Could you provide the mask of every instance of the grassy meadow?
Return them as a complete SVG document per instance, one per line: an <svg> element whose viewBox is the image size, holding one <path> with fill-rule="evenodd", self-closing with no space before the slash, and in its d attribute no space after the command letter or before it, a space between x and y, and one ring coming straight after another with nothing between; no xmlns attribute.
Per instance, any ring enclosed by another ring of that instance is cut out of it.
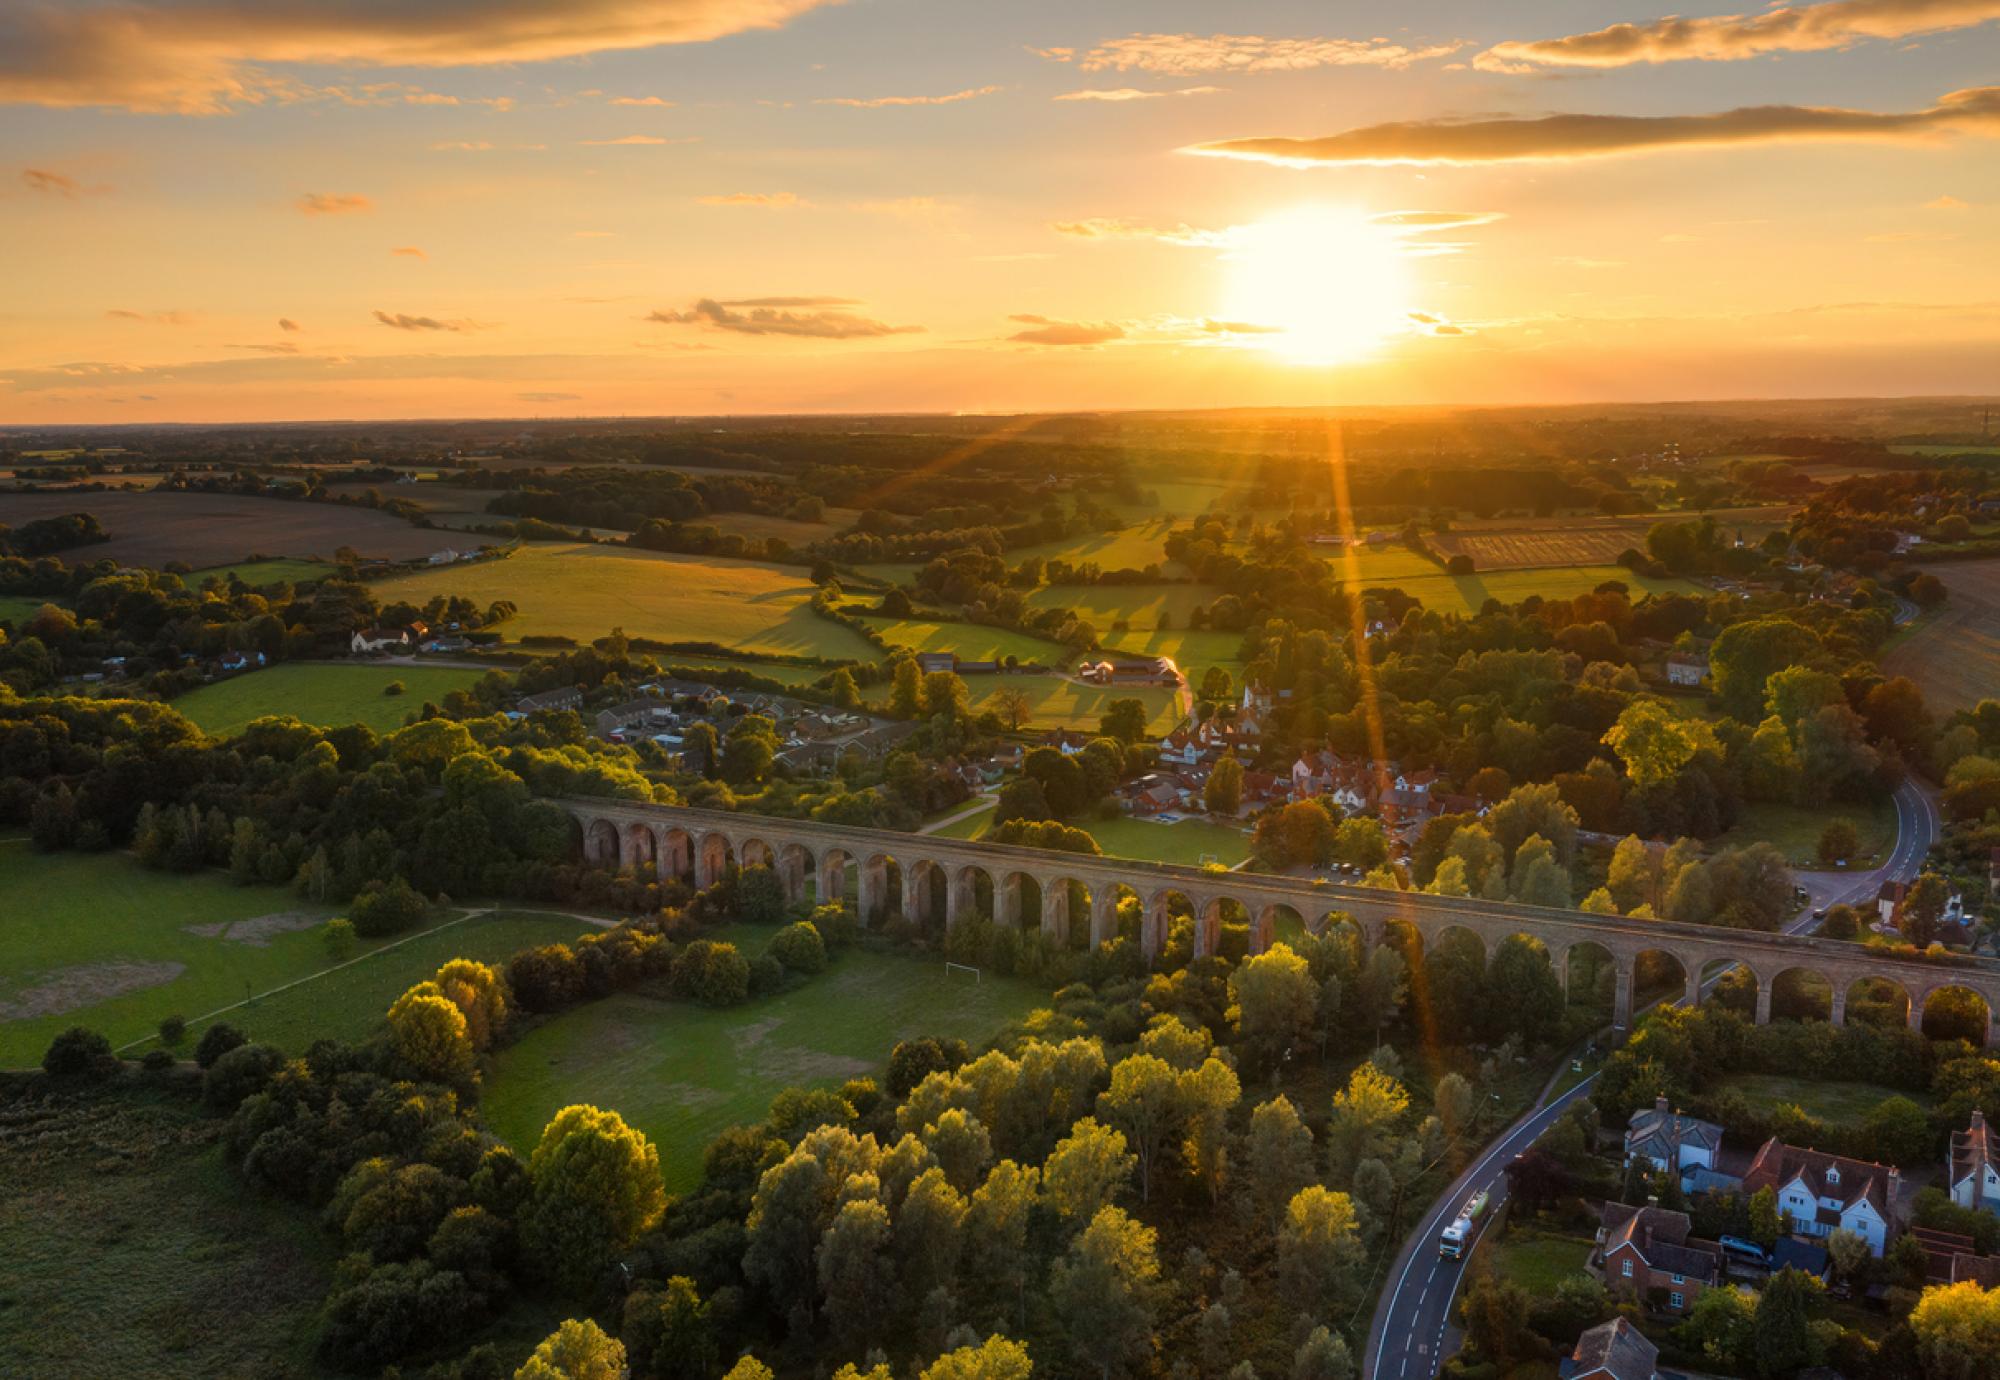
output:
<svg viewBox="0 0 2000 1380"><path fill-rule="evenodd" d="M1931 708L1941 716L1954 710L1973 708L1981 699L1994 697L2000 682L2000 561L1977 560L1939 564L1927 570L1945 584L1950 595L1944 605L1927 613L1892 641L1881 660L1883 674L1908 676L1921 687Z"/></svg>
<svg viewBox="0 0 2000 1380"><path fill-rule="evenodd" d="M1121 816L1111 820L1093 819L1072 821L1095 837L1103 854L1113 857L1189 865L1212 861L1231 867L1248 857L1250 837L1237 828L1204 820L1185 820L1170 824L1152 820ZM991 808L961 819L934 832L943 837L972 840L984 837L993 825Z"/></svg>
<svg viewBox="0 0 2000 1380"><path fill-rule="evenodd" d="M900 1039L929 1034L962 1037L974 1048L1045 1001L1047 993L1032 984L987 974L977 983L969 974L946 975L942 961L910 954L850 950L799 989L730 1009L714 1009L627 993L587 1004L542 1025L499 1055L481 1101L489 1125L524 1154L533 1148L550 1116L574 1102L614 1109L656 1141L669 1190L684 1191L700 1179L702 1150L721 1130L761 1119L775 1093L792 1084L832 1088L852 1077L880 1074L890 1050ZM761 951L775 929L736 925L718 933L753 955Z"/></svg>
<svg viewBox="0 0 2000 1380"><path fill-rule="evenodd" d="M1719 1091L1724 1088L1740 1093L1756 1109L1767 1113L1795 1104L1811 1116L1831 1124L1858 1125L1885 1099L1900 1095L1927 1109L1933 1099L1922 1091L1896 1089L1863 1082L1822 1081L1752 1073L1731 1074L1722 1079Z"/></svg>
<svg viewBox="0 0 2000 1380"><path fill-rule="evenodd" d="M891 619L871 616L865 620L894 645L920 652L954 652L963 660L1000 660L1011 654L1021 662L1061 667L1076 658L1072 652L1056 643L1007 629L965 622L919 619Z"/></svg>
<svg viewBox="0 0 2000 1380"><path fill-rule="evenodd" d="M802 572L751 562L653 553L620 546L554 543L524 546L509 558L411 573L379 582L373 590L384 603L400 599L421 605L437 594L461 594L482 605L501 599L513 600L520 612L503 627L510 642L528 636L566 636L583 645L621 626L627 635L669 642L711 642L744 650L872 660L875 650L850 630L813 614L807 606L814 590Z"/></svg>
<svg viewBox="0 0 2000 1380"><path fill-rule="evenodd" d="M286 714L314 726L330 727L359 722L383 734L400 727L428 701L439 701L449 692L474 686L487 672L472 668L433 666L389 666L367 663L285 663L202 686L174 700L172 706L213 736L224 737L240 731L257 717ZM386 687L397 681L407 687L401 695L385 694Z"/></svg>
<svg viewBox="0 0 2000 1380"><path fill-rule="evenodd" d="M238 576L252 589L260 589L283 582L298 585L324 579L335 572L335 567L326 561L275 558L248 561L197 569L181 577L189 588L198 589L212 576L227 583L232 574Z"/></svg>
<svg viewBox="0 0 2000 1380"><path fill-rule="evenodd" d="M1031 716L1021 724L1024 731L1060 728L1095 730L1112 700L1135 697L1147 706L1149 732L1164 734L1180 721L1179 694L1169 686L1106 687L1090 685L1053 675L976 674L964 677L975 711L999 707L993 702L1003 690L1018 690L1030 698Z"/></svg>
<svg viewBox="0 0 2000 1380"><path fill-rule="evenodd" d="M1848 863L1848 870L1866 870L1877 865L1895 846L1898 822L1892 797L1865 803L1831 802L1809 806L1754 802L1741 807L1736 825L1713 841L1713 848L1740 846L1759 841L1771 842L1796 866L1820 869L1816 848L1822 831L1836 820L1845 820L1855 828L1860 846Z"/></svg>
<svg viewBox="0 0 2000 1380"><path fill-rule="evenodd" d="M18 625L33 615L45 604L54 601L37 596L0 595L0 621Z"/></svg>

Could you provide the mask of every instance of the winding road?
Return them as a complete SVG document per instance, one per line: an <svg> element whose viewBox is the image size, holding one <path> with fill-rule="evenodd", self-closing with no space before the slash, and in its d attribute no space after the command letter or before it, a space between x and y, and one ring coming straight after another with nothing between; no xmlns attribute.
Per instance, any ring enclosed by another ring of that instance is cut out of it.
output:
<svg viewBox="0 0 2000 1380"><path fill-rule="evenodd" d="M1473 1194L1483 1188L1491 1195L1480 1228L1492 1221L1508 1196L1505 1169L1578 1100L1589 1095L1595 1074L1528 1112L1480 1154L1427 1211L1390 1267L1389 1281L1375 1311L1363 1356L1362 1380L1431 1380L1458 1339L1452 1321L1454 1300L1464 1272L1464 1261L1440 1258L1437 1243L1443 1229ZM1784 932L1805 935L1817 927L1812 911L1841 902L1858 906L1872 902L1884 880L1913 878L1938 833L1940 821L1934 800L1915 782L1905 782L1894 795L1898 822L1898 840L1885 864L1866 872L1801 874L1810 898ZM1722 975L1705 984L1705 993Z"/></svg>

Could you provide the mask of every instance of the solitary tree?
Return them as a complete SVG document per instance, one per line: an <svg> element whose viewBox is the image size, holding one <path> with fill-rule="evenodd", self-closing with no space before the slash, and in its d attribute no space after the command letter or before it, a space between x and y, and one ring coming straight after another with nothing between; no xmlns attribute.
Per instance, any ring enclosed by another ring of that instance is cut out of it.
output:
<svg viewBox="0 0 2000 1380"><path fill-rule="evenodd" d="M533 1193L522 1223L523 1244L542 1272L569 1291L580 1292L589 1286L610 1258L659 1222L665 1203L657 1150L643 1134L627 1125L618 1114L584 1104L564 1108L548 1124L528 1164Z"/></svg>
<svg viewBox="0 0 2000 1380"><path fill-rule="evenodd" d="M625 1373L626 1353L622 1343L606 1334L591 1320L565 1320L556 1331L543 1341L515 1373L515 1380L621 1380Z"/></svg>
<svg viewBox="0 0 2000 1380"><path fill-rule="evenodd" d="M1244 769L1232 752L1224 755L1215 765L1204 787L1204 805L1210 813L1233 817L1241 807Z"/></svg>
<svg viewBox="0 0 2000 1380"><path fill-rule="evenodd" d="M1853 856L1859 847L1858 834L1852 823L1843 819L1836 819L1828 824L1821 833L1817 846L1817 854L1820 861L1829 864L1845 861Z"/></svg>

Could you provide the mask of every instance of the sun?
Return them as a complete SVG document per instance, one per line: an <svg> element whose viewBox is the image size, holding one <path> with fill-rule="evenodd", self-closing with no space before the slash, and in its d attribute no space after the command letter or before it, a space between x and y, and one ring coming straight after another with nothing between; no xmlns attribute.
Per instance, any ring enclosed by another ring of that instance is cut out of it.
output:
<svg viewBox="0 0 2000 1380"><path fill-rule="evenodd" d="M1392 229L1349 207L1301 207L1232 231L1224 309L1229 319L1255 329L1245 339L1303 365L1332 365L1364 359L1377 352L1389 338L1410 328L1410 289L1407 260Z"/></svg>

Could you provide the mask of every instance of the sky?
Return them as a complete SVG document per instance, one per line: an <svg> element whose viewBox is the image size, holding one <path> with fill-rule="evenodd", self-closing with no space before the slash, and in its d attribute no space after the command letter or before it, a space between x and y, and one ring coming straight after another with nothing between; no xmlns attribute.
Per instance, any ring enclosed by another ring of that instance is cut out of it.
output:
<svg viewBox="0 0 2000 1380"><path fill-rule="evenodd" d="M0 39L0 424L909 411L986 412L1327 404L1520 403L2000 393L2000 0L1833 0L1744 11L1611 0L1408 0L1399 4L1007 0L4 0Z"/></svg>

